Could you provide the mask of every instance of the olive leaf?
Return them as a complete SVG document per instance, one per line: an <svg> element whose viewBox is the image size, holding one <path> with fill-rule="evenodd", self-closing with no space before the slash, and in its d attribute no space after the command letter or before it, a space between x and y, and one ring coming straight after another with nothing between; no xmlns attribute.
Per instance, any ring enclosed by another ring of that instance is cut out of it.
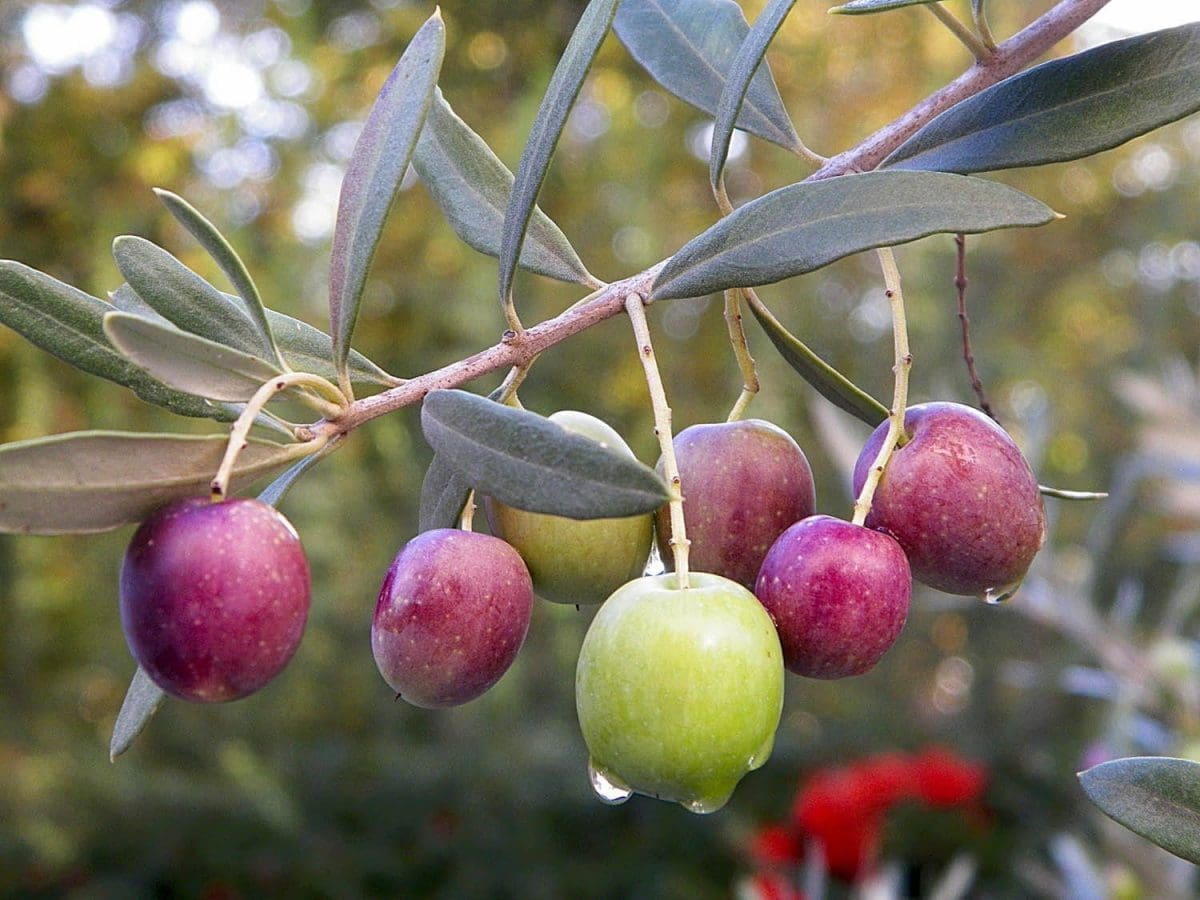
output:
<svg viewBox="0 0 1200 900"><path fill-rule="evenodd" d="M715 193L720 182L727 157L731 138L752 81L758 79L760 71L768 71L761 65L768 47L797 0L770 0L744 38L728 70L725 82L715 109L710 156L710 182Z"/></svg>
<svg viewBox="0 0 1200 900"><path fill-rule="evenodd" d="M170 388L130 361L110 344L103 330L103 316L114 308L109 304L52 277L15 261L0 259L0 321L40 348L75 367L127 387L143 400L182 415L231 421L236 415L199 397Z"/></svg>
<svg viewBox="0 0 1200 900"><path fill-rule="evenodd" d="M285 365L276 345L261 297L247 269L230 244L215 226L197 210L181 197L169 191L156 188L155 193L171 213L205 249L229 279L243 302L244 308L255 327L262 344L271 350L270 357L281 367Z"/></svg>
<svg viewBox="0 0 1200 900"><path fill-rule="evenodd" d="M938 232L971 233L1008 227L1038 225L1054 220L1056 214L1042 202L1002 184L974 178L931 172L874 172L788 185L742 206L684 246L659 271L651 296L656 300L698 296L728 288L761 285L815 270L858 251L907 242Z"/></svg>
<svg viewBox="0 0 1200 900"><path fill-rule="evenodd" d="M940 114L889 155L881 167L968 173L1067 161L1095 154L1200 110L1200 22L1107 43L1066 58L1050 61L999 83Z"/></svg>
<svg viewBox="0 0 1200 900"><path fill-rule="evenodd" d="M419 531L423 532L436 529L456 527L471 490L471 485L456 466L450 463L445 456L435 453L423 477L419 508Z"/></svg>
<svg viewBox="0 0 1200 900"><path fill-rule="evenodd" d="M329 335L303 321L271 309L266 309L266 315L275 339L287 365L292 369L334 379L336 375L332 360L332 340ZM171 325L170 321L153 309L126 283L110 294L110 300L116 309L165 325ZM348 362L352 382L392 386L399 381L356 350L351 350ZM237 298L225 295L233 303Z"/></svg>
<svg viewBox="0 0 1200 900"><path fill-rule="evenodd" d="M1161 757L1131 757L1102 763L1079 774L1080 783L1088 797L1107 815L1136 833L1176 855L1200 865L1200 763L1187 760Z"/></svg>
<svg viewBox="0 0 1200 900"><path fill-rule="evenodd" d="M101 532L143 519L155 509L177 499L207 494L228 442L227 435L187 436L183 435L90 431L64 434L0 445L0 532L46 534ZM236 490L312 451L308 445L249 440L241 452L231 478L231 490Z"/></svg>
<svg viewBox="0 0 1200 900"><path fill-rule="evenodd" d="M382 232L383 223L412 157L434 90L445 50L445 26L437 9L415 35L379 92L350 158L341 188L332 245L329 276L329 303L335 367L340 382L345 375L351 339L367 274Z"/></svg>
<svg viewBox="0 0 1200 900"><path fill-rule="evenodd" d="M165 249L141 237L125 235L113 240L113 255L119 269L129 285L147 305L180 329L248 354L271 357L274 353L238 300L222 292L190 269Z"/></svg>
<svg viewBox="0 0 1200 900"><path fill-rule="evenodd" d="M214 400L231 402L248 401L263 383L281 374L281 370L262 359L183 331L170 324L162 324L134 314L114 311L106 314L103 321L104 332L112 344L131 361L171 387Z"/></svg>
<svg viewBox="0 0 1200 900"><path fill-rule="evenodd" d="M452 109L440 90L436 91L413 157L414 168L455 232L467 245L491 257L500 254L500 234L514 179L512 174L487 145ZM590 285L597 284L557 225L536 205L530 219L527 235L521 251L520 265L528 270L564 281Z"/></svg>
<svg viewBox="0 0 1200 900"><path fill-rule="evenodd" d="M731 0L624 0L614 17L613 30L634 57L666 90L708 114L716 114L732 61L750 29L739 5ZM794 151L800 144L768 67L761 64L761 53L757 64L751 67L750 80L737 116L737 127Z"/></svg>
<svg viewBox="0 0 1200 900"><path fill-rule="evenodd" d="M789 332L753 293L747 292L744 296L753 314L785 361L827 400L873 428L888 418L888 408L855 385L837 370L822 359L805 344Z"/></svg>
<svg viewBox="0 0 1200 900"><path fill-rule="evenodd" d="M139 665L133 676L114 725L110 746L110 761L114 761L119 756L127 751L137 737L145 728L149 720L161 705L166 695L149 677Z"/></svg>
<svg viewBox="0 0 1200 900"><path fill-rule="evenodd" d="M937 2L937 0L850 0L850 2L829 9L829 14L856 15L877 13L910 6L921 5Z"/></svg>
<svg viewBox="0 0 1200 900"><path fill-rule="evenodd" d="M421 412L422 427L427 441L448 466L454 467L469 485L507 505L527 510L578 519L625 517L653 511L669 499L669 490L659 475L640 462L588 438L569 432L544 417L459 390L435 390L426 395Z"/></svg>
<svg viewBox="0 0 1200 900"><path fill-rule="evenodd" d="M499 257L499 294L501 302L506 305L511 301L512 284L535 204L560 135L594 58L609 29L620 0L590 0L581 17L552 75L538 110L529 136L524 146L505 211Z"/></svg>

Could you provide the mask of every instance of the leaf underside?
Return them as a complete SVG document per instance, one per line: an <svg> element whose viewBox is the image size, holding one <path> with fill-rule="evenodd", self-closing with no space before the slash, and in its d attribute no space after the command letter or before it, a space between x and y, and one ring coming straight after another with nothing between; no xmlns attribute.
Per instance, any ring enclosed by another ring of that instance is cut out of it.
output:
<svg viewBox="0 0 1200 900"><path fill-rule="evenodd" d="M419 532L457 527L461 514L471 490L471 485L455 466L449 463L443 455L435 453L426 471L422 484L419 509Z"/></svg>
<svg viewBox="0 0 1200 900"><path fill-rule="evenodd" d="M513 279L534 207L559 138L593 60L611 25L619 0L590 0L581 17L551 77L522 152L505 212L499 255L499 298L506 305L511 298Z"/></svg>
<svg viewBox="0 0 1200 900"><path fill-rule="evenodd" d="M933 172L875 172L793 184L749 202L688 243L669 260L656 279L651 298L656 300L699 296L729 288L766 284L815 270L854 252L908 242L935 233L976 233L1001 228L1044 224L1054 219L1056 214L1042 202L1008 186L985 180Z"/></svg>
<svg viewBox="0 0 1200 900"><path fill-rule="evenodd" d="M613 29L632 55L663 87L684 101L711 115L716 114L731 64L750 30L740 6L732 0L623 0L615 16ZM768 67L756 65L737 119L737 127L788 149L796 149L798 139Z"/></svg>
<svg viewBox="0 0 1200 900"><path fill-rule="evenodd" d="M1200 763L1179 759L1159 757L1133 757L1102 763L1080 774L1081 785L1088 796L1102 811L1121 824L1174 854L1196 864L1200 864Z"/></svg>
<svg viewBox="0 0 1200 900"><path fill-rule="evenodd" d="M112 311L104 316L104 331L113 345L128 358L171 387L214 400L233 402L249 401L263 383L281 374L279 369L262 359L183 331L170 324L165 325L130 313Z"/></svg>
<svg viewBox="0 0 1200 900"><path fill-rule="evenodd" d="M87 533L108 530L139 521L164 504L186 497L207 495L229 439L226 435L191 436L92 431L63 434L0 445L0 532L44 534ZM310 452L303 444L287 445L251 439L242 451L230 482L234 491Z"/></svg>
<svg viewBox="0 0 1200 900"><path fill-rule="evenodd" d="M488 146L452 109L437 89L413 157L414 168L455 232L467 245L480 252L495 257L500 253L500 235L513 184L513 175ZM528 270L567 282L591 285L595 282L561 230L540 208L534 207L519 264Z"/></svg>
<svg viewBox="0 0 1200 900"><path fill-rule="evenodd" d="M1062 162L1095 154L1200 110L1200 22L1107 43L1067 58L1050 61L995 85L941 114L901 145L882 163L882 167L968 173Z"/></svg>
<svg viewBox="0 0 1200 900"><path fill-rule="evenodd" d="M115 722L110 744L110 760L114 760L129 749L133 742L144 729L153 715L161 705L166 695L149 677L139 665L134 674Z"/></svg>
<svg viewBox="0 0 1200 900"><path fill-rule="evenodd" d="M652 469L591 439L569 432L544 417L459 390L435 390L426 396L422 409L422 426L427 440L444 463L458 470L464 481L477 490L515 508L578 519L625 517L654 511L670 497L667 486Z"/></svg>
<svg viewBox="0 0 1200 900"><path fill-rule="evenodd" d="M850 2L829 9L829 14L856 15L876 13L912 6L929 4L938 0L850 0Z"/></svg>

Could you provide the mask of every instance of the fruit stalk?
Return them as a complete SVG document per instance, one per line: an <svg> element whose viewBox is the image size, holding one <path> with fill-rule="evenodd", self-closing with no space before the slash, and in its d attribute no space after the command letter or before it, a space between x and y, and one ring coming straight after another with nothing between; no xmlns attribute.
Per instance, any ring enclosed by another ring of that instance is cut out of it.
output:
<svg viewBox="0 0 1200 900"><path fill-rule="evenodd" d="M336 399L341 402L335 403L310 395L305 396L306 401L315 405L328 417L336 417L345 410L347 401L343 395L336 393L332 385L321 377L307 373L288 372L271 379L260 386L251 398L231 428L230 438L221 462L211 484L211 491L214 502L222 500L227 494L229 479L238 456L245 445L250 430L259 414L270 400L279 393L291 387L307 386ZM326 444L332 435L324 433L313 438L312 452L316 452Z"/></svg>
<svg viewBox="0 0 1200 900"><path fill-rule="evenodd" d="M684 521L681 482L673 444L671 414L654 354L645 313L643 296L633 291L625 299L625 307L632 325L652 404L656 433L662 454L663 470L672 494L669 504L671 527L671 545L679 589L688 588L688 542Z"/></svg>
<svg viewBox="0 0 1200 900"><path fill-rule="evenodd" d="M884 247L877 251L883 272L887 297L892 311L895 362L893 400L888 419L888 431L855 503L852 523L862 526L870 510L874 494L893 451L902 438L912 358L908 343L907 328L900 276L891 248Z"/></svg>

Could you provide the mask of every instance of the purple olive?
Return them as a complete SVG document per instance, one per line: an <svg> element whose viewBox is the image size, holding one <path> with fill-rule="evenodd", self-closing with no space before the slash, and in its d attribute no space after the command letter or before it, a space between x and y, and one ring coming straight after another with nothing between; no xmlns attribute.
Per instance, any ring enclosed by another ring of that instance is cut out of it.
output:
<svg viewBox="0 0 1200 900"><path fill-rule="evenodd" d="M170 505L156 512L138 528L126 552L120 575L120 609L124 632L132 654L151 679L167 693L190 701L207 702L235 700L259 690L282 670L297 649L305 627L311 598L309 567L297 533L277 509L252 498L235 498L215 503L206 498L194 498Z"/></svg>

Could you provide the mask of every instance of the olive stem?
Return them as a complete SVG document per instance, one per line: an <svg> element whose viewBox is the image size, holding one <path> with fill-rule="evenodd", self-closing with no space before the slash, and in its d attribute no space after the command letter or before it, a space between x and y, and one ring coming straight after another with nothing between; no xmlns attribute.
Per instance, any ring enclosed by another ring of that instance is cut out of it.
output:
<svg viewBox="0 0 1200 900"><path fill-rule="evenodd" d="M638 292L630 292L625 298L625 308L632 325L650 396L654 417L655 431L661 451L664 474L670 487L669 507L671 527L671 545L678 587L683 590L689 588L688 569L688 548L690 543L686 536L680 475L674 449L670 410L654 353L644 308L645 299Z"/></svg>
<svg viewBox="0 0 1200 900"><path fill-rule="evenodd" d="M758 393L760 386L755 361L750 351L744 328L741 298L751 289L730 289L725 292L725 308L724 315L733 351L742 375L743 385L740 396L728 415L727 421L736 421L741 419L751 399Z"/></svg>
<svg viewBox="0 0 1200 900"><path fill-rule="evenodd" d="M854 505L853 524L863 525L870 510L875 492L893 452L902 439L912 358L908 342L906 319L900 277L891 248L885 247L877 250L884 277L887 298L891 307L895 358L893 403L889 412L887 433Z"/></svg>
<svg viewBox="0 0 1200 900"><path fill-rule="evenodd" d="M213 501L223 500L228 492L228 483L237 458L244 447L250 430L259 414L270 400L283 391L296 386L308 386L329 394L333 389L329 382L319 376L302 372L288 372L275 377L262 384L254 393L232 426L230 436L222 460L210 485ZM317 450L333 435L326 433L318 434L310 433L310 441L318 441ZM332 411L336 407L322 400L321 404Z"/></svg>

